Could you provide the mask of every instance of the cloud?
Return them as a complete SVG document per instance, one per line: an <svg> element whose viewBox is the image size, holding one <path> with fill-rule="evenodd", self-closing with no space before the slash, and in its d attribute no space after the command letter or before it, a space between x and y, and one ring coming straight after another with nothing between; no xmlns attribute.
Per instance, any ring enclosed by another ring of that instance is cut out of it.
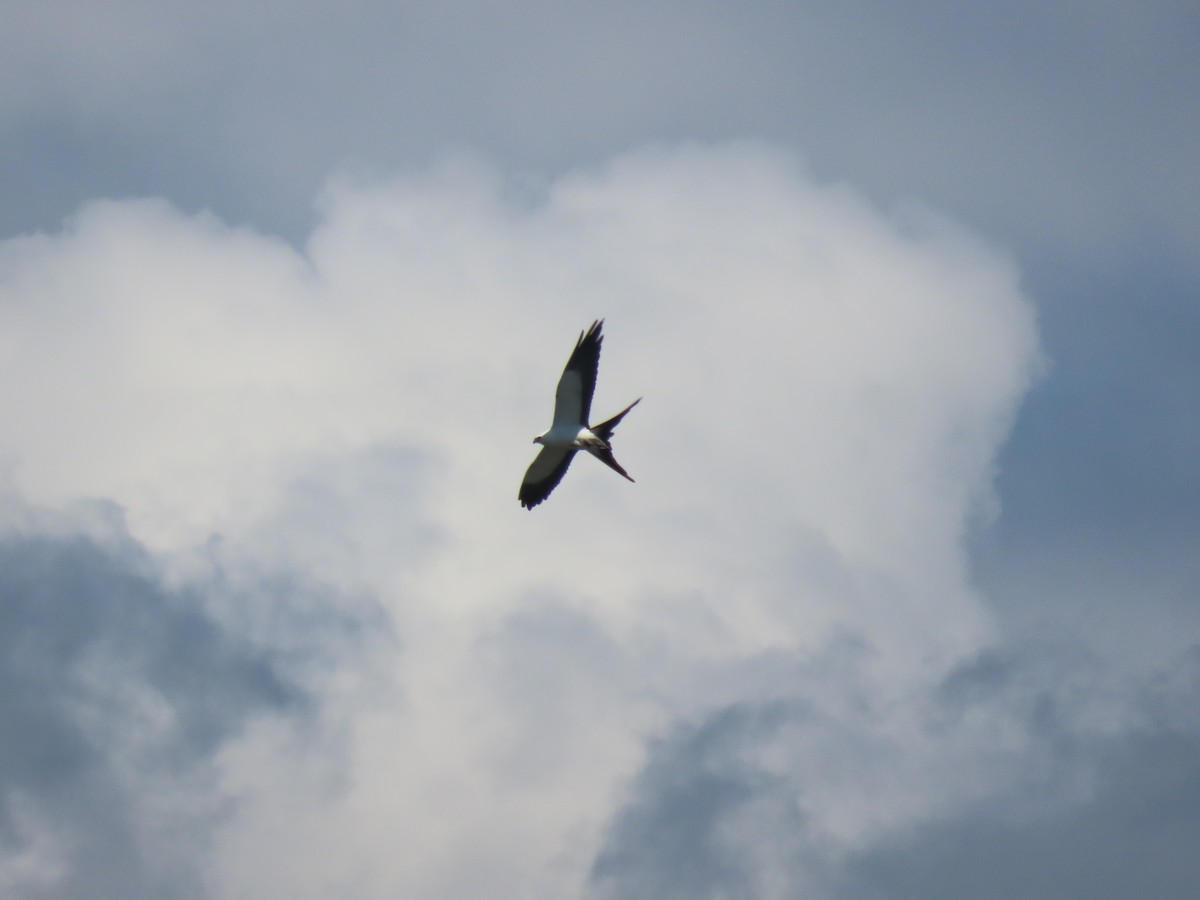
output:
<svg viewBox="0 0 1200 900"><path fill-rule="evenodd" d="M783 888L789 892L819 895L812 865L797 866L772 890L773 873L762 865L763 857L779 851L781 843L793 854L813 837L786 781L744 763L735 745L740 737L759 740L785 712L778 708L750 709L739 705L722 710L697 727L685 729L658 745L636 786L636 801L618 815L608 844L597 857L590 876L595 897L655 896L660 897L770 896Z"/></svg>
<svg viewBox="0 0 1200 900"><path fill-rule="evenodd" d="M1130 730L1101 740L1085 740L1062 720L1062 711L1042 702L1030 727L1051 744L1063 770L1086 774L1087 790L1070 802L1048 803L1038 784L1025 784L999 804L992 799L900 833L850 860L839 897L1012 897L1111 897L1144 896L1190 897L1200 871L1188 849L1200 834L1200 775L1195 764L1199 735L1194 711L1197 693L1195 650L1167 666L1176 683L1157 683L1137 699L1149 713Z"/></svg>
<svg viewBox="0 0 1200 900"><path fill-rule="evenodd" d="M625 3L604 11L585 3L527 3L520 12L478 1L449 11L436 4L340 3L207 3L203 8L150 10L116 0L101 4L59 0L15 11L0 45L0 164L21 200L3 226L6 233L52 222L93 196L165 194L188 209L211 208L236 221L257 221L302 237L311 223L310 197L331 171L352 165L386 172L397 164L424 164L449 147L473 147L538 180L655 140L724 140L752 134L804 149L822 176L846 178L884 198L924 197L1037 253L1105 261L1121 243L1149 240L1189 267L1198 224L1186 190L1200 133L1185 114L1197 80L1190 42L1196 15L1185 5L1099 11L1086 18L1029 2L977 9L932 0L898 12L889 4L776 6L750 12L727 4Z"/></svg>
<svg viewBox="0 0 1200 900"><path fill-rule="evenodd" d="M233 818L183 816L217 848L189 891L272 896L291 856L307 861L290 896L397 892L569 894L615 854L666 891L666 843L631 850L637 822L671 823L667 768L739 788L694 837L746 892L931 889L952 829L1011 849L1006 791L1023 767L1050 801L1017 830L1084 837L1125 859L1085 816L1118 809L1082 777L1107 772L1165 809L1166 797L1103 754L1136 743L1129 729L1188 738L1182 711L1147 726L1132 699L1195 645L1196 209L1190 189L1197 150L1195 12L1184 4L1096 9L1087 17L1028 3L996 7L786 4L755 10L720 4L470 6L372 3L209 4L188 10L55 0L12 11L0 36L0 237L0 296L0 520L7 535L90 542L121 559L140 558L146 578L305 690L306 704L253 715L194 758L238 804ZM511 497L569 340L598 313L610 316L597 412L648 394L618 437L638 486L579 465L537 517L519 516ZM12 806L27 838L0 893L11 894L53 856L58 828L28 797ZM1026 397L1035 343L1023 292L1038 299L1038 329L1053 363ZM1067 709L1109 725L1067 724L1075 754L1048 749L1045 728ZM403 861L359 830L383 822L414 841ZM1033 884L1070 881L1067 852L1057 882L1049 855L1019 873ZM611 865L587 889L615 892L641 877ZM987 233L987 242L920 210L914 196ZM149 791L134 780L106 796L137 811ZM105 851L114 860L137 851L136 828ZM777 145L680 146L751 135ZM984 773L943 785L926 773ZM568 515L588 508L587 541ZM788 822L775 841L753 823ZM823 795L796 773L822 772ZM814 761L787 743L825 748Z"/></svg>
<svg viewBox="0 0 1200 900"><path fill-rule="evenodd" d="M0 541L0 672L5 688L0 704L0 884L7 896L200 897L207 833L227 812L229 797L214 791L213 761L220 749L263 715L296 715L308 702L309 690L292 676L275 648L255 645L208 614L196 588L178 590L167 585L147 554L123 531L115 508L90 509L92 520L106 523L101 535L73 529L56 516L41 529L6 531Z"/></svg>
<svg viewBox="0 0 1200 900"><path fill-rule="evenodd" d="M9 199L0 210L0 235L57 232L61 219L100 197L165 196L177 211L213 210L221 223L251 223L291 242L300 281L309 262L303 246L324 213L312 198L333 172L350 172L376 187L397 167L420 172L450 148L473 147L509 176L494 188L519 210L579 171L646 142L764 137L803 154L821 181L842 178L886 208L918 198L985 232L1019 259L1023 289L1039 300L1039 328L1056 368L1027 401L999 465L1005 504L995 566L980 571L991 598L1009 616L1074 636L1082 616L1093 639L1119 649L1138 643L1151 663L1160 644L1186 633L1192 535L1197 490L1191 458L1197 439L1195 253L1199 231L1191 188L1200 128L1187 111L1197 90L1194 11L1186 4L1103 8L1086 17L1032 2L968 8L935 0L895 10L893 4L779 4L751 12L729 4L626 4L615 10L586 4L525 4L520 15L500 5L381 4L376 2L210 3L195 9L56 0L10 12L0 45L0 171ZM1153 614L1123 615L1130 589Z"/></svg>
<svg viewBox="0 0 1200 900"><path fill-rule="evenodd" d="M57 233L7 240L0 249L0 429L5 483L32 510L68 510L90 497L115 504L161 598L195 597L185 634L246 649L218 686L243 700L229 720L201 715L169 736L232 807L189 819L211 852L179 862L208 896L566 896L696 888L671 878L685 860L713 886L769 897L800 883L827 897L855 878L887 893L886 847L942 822L999 811L1008 791L1042 792L1059 822L1086 803L1099 746L1118 746L1139 724L1131 687L1100 663L1066 667L1011 644L969 574L967 539L994 512L994 459L1041 364L1033 315L1012 261L970 232L926 210L881 213L850 187L816 183L792 155L765 144L647 147L528 190L471 156L383 180L335 178L320 197L321 222L302 247L150 200L88 205ZM518 507L515 492L574 335L594 317L609 317L595 410L602 415L646 395L617 438L635 486L584 460L534 514ZM307 698L303 711L259 697L257 660ZM34 805L11 820L54 843L62 828ZM164 662L135 669L127 681L168 690L174 670ZM125 805L152 797L151 784L132 777L111 791ZM37 896L29 858L15 855L13 888ZM87 868L63 858L43 884L62 884ZM52 528L10 509L8 519L45 541ZM1056 739L1094 749L1063 756Z"/></svg>
<svg viewBox="0 0 1200 900"><path fill-rule="evenodd" d="M1196 873L1187 850L1197 835L1196 652L1167 662L1168 676L1133 690L1097 659L1064 658L1059 647L986 652L949 673L941 685L898 710L874 709L834 722L811 702L738 703L680 727L650 748L650 759L634 783L590 874L591 897L726 897L993 897L1190 896ZM821 794L829 791L843 808L859 799L874 827L854 841L830 832ZM901 790L914 791L898 820L887 822L889 801ZM900 730L889 720L917 712ZM931 805L919 812L915 798Z"/></svg>

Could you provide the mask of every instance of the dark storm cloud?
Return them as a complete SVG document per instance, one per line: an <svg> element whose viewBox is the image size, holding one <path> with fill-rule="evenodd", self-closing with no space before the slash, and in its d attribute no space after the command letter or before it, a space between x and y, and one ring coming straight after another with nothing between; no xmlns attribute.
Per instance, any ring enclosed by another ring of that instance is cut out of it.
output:
<svg viewBox="0 0 1200 900"><path fill-rule="evenodd" d="M147 555L119 530L100 538L79 534L12 533L0 540L0 833L0 858L34 852L47 854L46 872L26 871L27 881L8 874L9 896L127 898L200 896L198 870L208 825L221 813L222 801L207 770L218 750L259 715L301 715L308 703L306 687L288 674L276 651L249 643L208 614L200 592L167 587Z"/></svg>
<svg viewBox="0 0 1200 900"><path fill-rule="evenodd" d="M748 897L785 896L865 898L1017 897L1060 898L1191 897L1200 871L1191 849L1200 838L1200 651L1193 649L1145 684L1123 705L1108 692L1114 685L1096 659L1051 647L989 650L950 672L929 696L926 738L945 742L976 716L993 716L1024 735L1015 776L994 784L981 766L978 800L953 807L954 814L901 823L849 854L810 827L802 811L805 795L828 770L795 768L785 777L762 766L762 747L819 743L829 723L800 703L745 703L719 710L651 745L647 764L633 784L628 804L617 814L591 872L591 887L597 897ZM747 830L750 809L762 831ZM857 737L843 751L855 755L861 743ZM898 769L884 777L903 778Z"/></svg>
<svg viewBox="0 0 1200 900"><path fill-rule="evenodd" d="M1133 737L1099 753L1096 794L1090 801L1031 820L1015 821L988 808L968 810L950 820L923 827L862 855L851 863L847 886L838 895L843 897L905 900L971 897L983 900L1018 897L1060 900L1143 897L1185 900L1194 896L1200 877L1200 864L1194 851L1200 840L1200 735L1167 732Z"/></svg>
<svg viewBox="0 0 1200 900"><path fill-rule="evenodd" d="M753 857L740 842L731 839L730 821L756 799L775 798L779 813L774 824L789 833L788 842L799 848L806 828L797 806L789 801L789 785L746 762L741 755L746 746L773 732L787 711L780 707L756 708L750 705L739 705L719 711L698 725L684 727L652 748L650 761L634 785L635 799L616 817L606 846L596 859L591 872L592 895L601 898L645 897L672 898L762 897Z"/></svg>
<svg viewBox="0 0 1200 900"><path fill-rule="evenodd" d="M1035 706L1028 727L1054 743L1062 772L1087 773L1090 790L1084 799L1047 806L1033 785L1008 796L993 797L947 818L908 829L850 859L838 897L893 899L962 897L991 898L1125 898L1130 897L1191 898L1200 879L1200 860L1193 851L1200 843L1200 724L1193 710L1200 708L1200 651L1194 650L1180 662L1181 683L1165 690L1163 685L1149 685L1141 698L1148 719L1129 731L1105 739L1081 741L1066 728L1047 701ZM995 682L1001 668L993 658L977 670L980 682Z"/></svg>

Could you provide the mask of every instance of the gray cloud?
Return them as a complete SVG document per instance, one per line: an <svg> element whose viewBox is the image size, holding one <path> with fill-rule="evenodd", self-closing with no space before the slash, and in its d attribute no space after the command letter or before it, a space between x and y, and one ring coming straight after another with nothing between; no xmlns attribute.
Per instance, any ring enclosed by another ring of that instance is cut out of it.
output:
<svg viewBox="0 0 1200 900"><path fill-rule="evenodd" d="M963 766L974 767L977 799L950 805L950 815L917 816L847 842L820 828L804 813L810 795L832 771L810 748L828 743L832 723L826 714L803 702L741 703L677 728L649 748L649 760L634 782L591 869L591 894L598 897L755 897L902 898L1191 896L1200 868L1189 851L1200 834L1199 656L1195 649L1132 694L1118 699L1105 692L1121 684L1095 660L1065 657L1057 647L989 651L953 670L930 694L923 726L930 739L949 743L981 717L993 720L1016 765L1002 777L981 757L944 761L946 779ZM902 748L893 744L859 772L871 779L904 780ZM872 741L869 732L846 734L838 752L854 758ZM810 761L781 770L772 761L782 751ZM1013 728L1021 735L1020 747L1011 744Z"/></svg>
<svg viewBox="0 0 1200 900"><path fill-rule="evenodd" d="M486 2L446 8L433 4L213 4L197 10L67 2L42 4L14 13L4 53L6 181L23 189L22 219L6 222L6 229L27 227L33 210L45 227L96 194L163 193L186 207L212 206L225 216L281 226L296 237L305 233L311 198L330 171L347 164L374 168L424 164L450 147L477 147L510 169L546 175L650 141L757 136L801 147L822 177L847 178L885 198L922 197L1030 245L1089 250L1151 233L1183 260L1198 231L1194 211L1178 200L1200 143L1200 128L1183 115L1200 77L1187 39L1198 27L1188 4L1074 10L1027 3L976 9L937 0L896 9L887 4L778 6L751 11L733 4L533 4L514 11Z"/></svg>
<svg viewBox="0 0 1200 900"><path fill-rule="evenodd" d="M1027 397L1012 438L999 456L997 487L1005 512L977 541L975 559L981 583L1013 629L1034 637L1052 632L1069 641L1081 639L1139 667L1156 665L1163 656L1179 652L1194 639L1194 602L1200 580L1200 562L1190 549L1195 543L1195 510L1200 507L1200 475L1189 461L1200 442L1200 371L1193 362L1200 339L1200 326L1182 272L1165 262L1137 264L1135 271L1118 279L1111 270L1079 278L1082 283L1064 284L1052 278L1054 301L1043 305L1040 324L1055 357L1047 378Z"/></svg>
<svg viewBox="0 0 1200 900"><path fill-rule="evenodd" d="M85 517L103 526L79 529L61 516L31 515L44 526L8 530L0 541L0 825L0 885L7 897L181 898L207 896L201 873L213 829L228 813L232 796L221 790L216 768L217 755L263 717L301 722L311 717L317 681L310 652L296 659L297 645L255 643L213 614L213 595L223 591L220 577L178 587L162 575L161 566L122 528L119 510L103 504ZM344 632L311 629L306 639L331 657ZM240 601L263 604L270 588L247 591L224 584ZM277 622L290 617L276 608ZM291 593L312 591L294 584Z"/></svg>
<svg viewBox="0 0 1200 900"><path fill-rule="evenodd" d="M760 708L742 704L719 711L699 725L679 728L675 734L651 747L651 759L633 787L635 799L616 817L607 843L594 862L590 875L591 896L609 898L648 896L670 898L771 897L769 872L759 869L759 853L777 851L785 845L795 893L813 896L815 867L795 865L808 836L805 820L786 780L758 769L743 758L743 749L775 731L781 718L796 714L796 710L777 705ZM737 816L756 806L754 816L774 830L776 841L752 849L737 835Z"/></svg>
<svg viewBox="0 0 1200 900"><path fill-rule="evenodd" d="M1139 699L1149 711L1146 721L1109 738L1084 740L1061 720L1048 700L1050 684L1028 727L1054 743L1063 771L1087 772L1089 786L1085 797L1050 805L1033 784L1008 797L995 797L946 817L908 829L849 859L844 872L846 879L835 896L877 898L1005 897L1058 898L1192 897L1200 874L1200 863L1191 851L1200 839L1200 733L1194 711L1200 701L1200 652L1192 650L1175 667L1181 681L1166 691L1162 684L1149 684Z"/></svg>
<svg viewBox="0 0 1200 900"><path fill-rule="evenodd" d="M849 884L837 895L848 898L949 898L967 896L982 898L1125 898L1137 896L1186 899L1193 896L1200 871L1192 851L1200 837L1200 734L1164 733L1132 736L1098 752L1095 796L1088 801L1051 814L1014 821L988 808L967 810L952 819L925 826L861 855L850 864Z"/></svg>

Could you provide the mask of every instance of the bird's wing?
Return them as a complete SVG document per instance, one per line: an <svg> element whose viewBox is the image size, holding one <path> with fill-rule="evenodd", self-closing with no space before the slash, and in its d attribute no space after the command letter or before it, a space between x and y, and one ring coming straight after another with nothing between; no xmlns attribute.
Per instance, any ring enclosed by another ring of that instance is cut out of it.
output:
<svg viewBox="0 0 1200 900"><path fill-rule="evenodd" d="M596 320L586 332L582 332L564 370L557 387L553 425L558 426L565 424L586 427L595 386L602 340L601 329L604 320Z"/></svg>
<svg viewBox="0 0 1200 900"><path fill-rule="evenodd" d="M522 506L531 509L546 499L563 478L577 450L573 448L546 446L540 451L527 470L519 491L519 499Z"/></svg>

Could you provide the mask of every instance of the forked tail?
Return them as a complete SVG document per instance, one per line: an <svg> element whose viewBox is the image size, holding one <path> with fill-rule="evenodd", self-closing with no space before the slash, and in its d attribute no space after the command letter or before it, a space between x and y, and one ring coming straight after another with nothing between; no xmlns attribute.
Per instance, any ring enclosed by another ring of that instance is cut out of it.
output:
<svg viewBox="0 0 1200 900"><path fill-rule="evenodd" d="M610 439L614 431L626 414L640 402L642 398L638 398L623 410L614 416L604 422L594 426L591 426L589 430L607 443Z"/></svg>

